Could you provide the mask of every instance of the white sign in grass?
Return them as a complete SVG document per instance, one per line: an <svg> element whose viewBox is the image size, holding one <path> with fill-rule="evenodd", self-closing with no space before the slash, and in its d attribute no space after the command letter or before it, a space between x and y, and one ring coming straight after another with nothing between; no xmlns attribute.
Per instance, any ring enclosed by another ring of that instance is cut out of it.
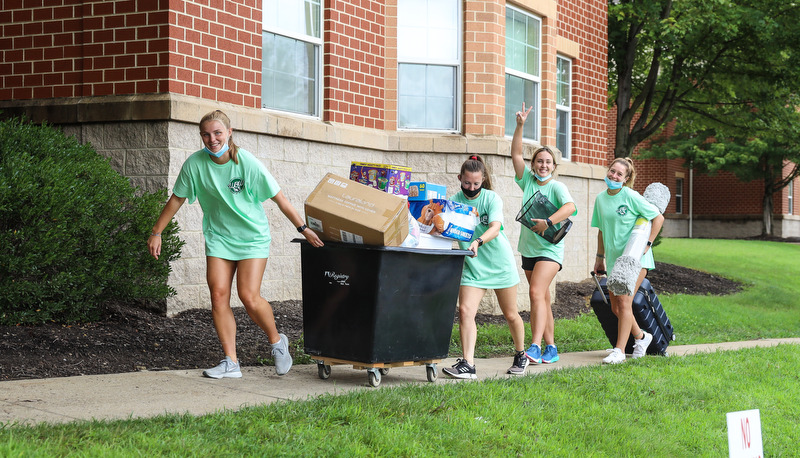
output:
<svg viewBox="0 0 800 458"><path fill-rule="evenodd" d="M760 411L757 409L744 411L732 412L727 413L728 441L730 458L763 458L763 450L760 417Z"/></svg>

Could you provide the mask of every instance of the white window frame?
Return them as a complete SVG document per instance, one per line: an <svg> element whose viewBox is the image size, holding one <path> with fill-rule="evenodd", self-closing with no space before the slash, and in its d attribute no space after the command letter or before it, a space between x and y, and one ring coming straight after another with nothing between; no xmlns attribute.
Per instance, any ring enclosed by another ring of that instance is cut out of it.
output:
<svg viewBox="0 0 800 458"><path fill-rule="evenodd" d="M676 203L675 212L677 214L683 214L684 188L685 184L685 180L681 177L676 177L675 202Z"/></svg>
<svg viewBox="0 0 800 458"><path fill-rule="evenodd" d="M788 186L788 193L787 197L788 203L788 210L787 214L789 215L793 215L794 214L793 210L794 190L794 182L795 180L793 179Z"/></svg>
<svg viewBox="0 0 800 458"><path fill-rule="evenodd" d="M567 101L568 105L559 104L560 100L556 96L556 111L562 113L566 118L566 132L563 134L565 139L566 147L561 150L562 160L571 161L572 143L572 128L571 107L573 83L572 73L573 64L571 59L557 55L557 69L560 67L561 62L566 62L569 66L569 81L566 82L567 90ZM558 122L556 122L556 142L558 147L559 127ZM557 70L557 81L556 80L557 87L561 84L560 71ZM558 93L558 88L556 92Z"/></svg>
<svg viewBox="0 0 800 458"><path fill-rule="evenodd" d="M462 130L463 69L462 59L463 49L463 9L462 2L457 0L451 0L455 5L457 10L456 29L456 37L455 41L456 47L455 54L450 58L434 58L427 55L427 48L418 55L403 54L401 50L402 46L400 42L402 33L401 29L399 8L402 8L403 0L399 0L398 5L397 86L397 131L403 131L449 133L458 133ZM402 83L401 64L438 66L443 67L452 67L454 72L453 103L453 126L449 128L439 128L424 126L417 127L401 126L401 100L400 88ZM428 4L443 0L427 0Z"/></svg>
<svg viewBox="0 0 800 458"><path fill-rule="evenodd" d="M506 66L505 73L514 77L533 82L536 88L534 107L529 116L528 120L533 123L533 129L528 128L528 123L523 133L523 141L539 142L541 138L542 85L542 80L541 76L542 68L542 18L524 10L507 4L506 7L506 18L508 17L508 10L512 10L517 13L522 14L538 22L538 43L539 47L537 67L539 74L536 75L523 72ZM508 90L506 84L506 92L505 110L507 118L509 113L515 113L521 109L523 100L508 100ZM505 119L504 126L504 130L508 131L512 126L516 126L516 122L513 117L511 120ZM508 63L508 21L506 20L506 32L505 36L506 44L506 63ZM506 137L512 137L507 132ZM526 100L526 109L529 107Z"/></svg>
<svg viewBox="0 0 800 458"><path fill-rule="evenodd" d="M315 81L313 98L315 106L314 113L306 113L265 106L263 94L264 89L263 85L264 83L263 66L262 69L262 99L261 106L263 110L284 113L290 113L294 115L316 119L321 119L323 102L323 75L324 31L322 30L325 12L325 4L323 0L316 0L320 7L317 27L320 36L316 37L285 28L278 24L270 26L267 19L267 1L263 0L262 35L262 40L265 32L306 43L313 44L316 48L316 60L314 64L316 70L314 75ZM288 6L284 0L276 0L278 6L284 8ZM265 51L262 41L262 62ZM309 3L309 0L299 0L300 2Z"/></svg>

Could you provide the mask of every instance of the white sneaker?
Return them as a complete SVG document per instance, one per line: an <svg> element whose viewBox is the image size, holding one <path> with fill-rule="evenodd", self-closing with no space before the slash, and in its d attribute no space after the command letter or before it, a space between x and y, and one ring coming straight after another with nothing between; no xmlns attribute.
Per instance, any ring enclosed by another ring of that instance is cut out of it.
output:
<svg viewBox="0 0 800 458"><path fill-rule="evenodd" d="M601 361L605 364L617 364L625 362L625 354L621 349L617 348L607 350L610 354Z"/></svg>
<svg viewBox="0 0 800 458"><path fill-rule="evenodd" d="M646 355L646 351L653 339L653 335L642 330L643 336L641 339L635 339L633 347L632 358L640 358Z"/></svg>

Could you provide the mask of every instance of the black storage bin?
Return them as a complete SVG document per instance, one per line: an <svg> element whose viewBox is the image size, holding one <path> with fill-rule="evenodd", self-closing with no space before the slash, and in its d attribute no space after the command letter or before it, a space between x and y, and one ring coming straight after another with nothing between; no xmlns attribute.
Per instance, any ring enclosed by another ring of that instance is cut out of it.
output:
<svg viewBox="0 0 800 458"><path fill-rule="evenodd" d="M447 358L464 259L471 252L464 250L434 250L393 247L378 247L344 243L326 242L324 247L316 248L301 240L304 338L305 352L310 355L364 363L381 363L415 361Z"/></svg>

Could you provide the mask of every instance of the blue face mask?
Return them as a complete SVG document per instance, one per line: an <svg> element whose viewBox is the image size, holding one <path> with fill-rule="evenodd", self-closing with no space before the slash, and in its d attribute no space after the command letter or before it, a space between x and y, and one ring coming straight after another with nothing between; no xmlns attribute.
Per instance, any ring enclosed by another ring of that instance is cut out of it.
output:
<svg viewBox="0 0 800 458"><path fill-rule="evenodd" d="M616 182L611 180L607 177L604 178L606 184L609 189L614 190L619 189L623 186L623 182Z"/></svg>
<svg viewBox="0 0 800 458"><path fill-rule="evenodd" d="M228 151L229 147L228 143L226 142L223 146L219 152L215 153L210 150L206 147L204 147L204 149L208 154L217 158L219 158Z"/></svg>
<svg viewBox="0 0 800 458"><path fill-rule="evenodd" d="M543 182L544 182L548 180L552 177L552 173L549 175L545 177L542 177L535 173L534 174L535 177L538 181Z"/></svg>

